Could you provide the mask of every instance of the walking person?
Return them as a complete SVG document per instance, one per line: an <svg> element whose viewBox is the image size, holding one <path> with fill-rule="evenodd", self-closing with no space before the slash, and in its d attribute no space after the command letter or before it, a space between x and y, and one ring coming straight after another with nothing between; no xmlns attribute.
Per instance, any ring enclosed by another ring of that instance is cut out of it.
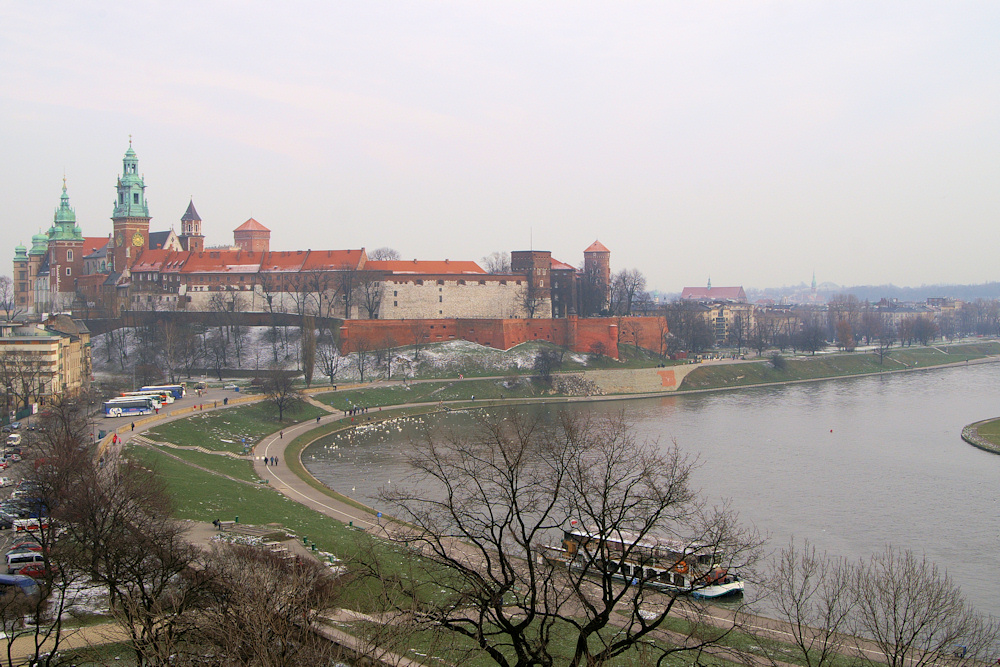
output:
<svg viewBox="0 0 1000 667"><path fill-rule="evenodd" d="M133 432L135 428L135 424L133 421L131 424L131 429Z"/></svg>
<svg viewBox="0 0 1000 667"><path fill-rule="evenodd" d="M279 431L279 439L283 439L283 431Z"/></svg>

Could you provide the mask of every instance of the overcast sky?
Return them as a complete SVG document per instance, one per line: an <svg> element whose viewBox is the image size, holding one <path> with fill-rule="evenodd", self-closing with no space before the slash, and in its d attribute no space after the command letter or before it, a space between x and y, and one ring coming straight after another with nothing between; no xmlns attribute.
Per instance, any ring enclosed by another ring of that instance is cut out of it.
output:
<svg viewBox="0 0 1000 667"><path fill-rule="evenodd" d="M8 274L15 244L50 226L65 174L79 223L88 237L109 234L116 178L131 135L146 182L154 231L176 227L192 195L209 245L232 243L232 230L251 216L272 230L272 250L395 247L405 258L478 260L496 250L542 249L575 266L595 238L612 250L612 269L639 268L652 288L674 292L687 285L782 286L817 280L848 284L982 283L1000 278L1000 2L506 2L98 2L0 3L0 251Z"/></svg>

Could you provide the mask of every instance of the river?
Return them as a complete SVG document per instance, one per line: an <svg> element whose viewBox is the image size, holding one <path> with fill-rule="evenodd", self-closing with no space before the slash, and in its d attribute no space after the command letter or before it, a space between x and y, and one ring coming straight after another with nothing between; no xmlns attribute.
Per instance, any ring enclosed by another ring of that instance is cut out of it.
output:
<svg viewBox="0 0 1000 667"><path fill-rule="evenodd" d="M668 444L673 440L701 460L693 482L711 500L728 499L741 518L769 536L771 549L782 548L792 536L807 540L828 553L852 558L873 553L888 544L917 551L947 570L978 610L1000 616L996 579L1000 572L1000 456L971 447L959 438L963 425L1000 414L1000 363L702 394L572 405L571 409L599 412L626 409L642 436ZM382 485L396 483L406 474L405 454L412 438L419 437L424 422L455 417L428 417L421 420L403 420L363 433L335 436L311 446L302 456L308 470L329 487L375 506L375 494Z"/></svg>

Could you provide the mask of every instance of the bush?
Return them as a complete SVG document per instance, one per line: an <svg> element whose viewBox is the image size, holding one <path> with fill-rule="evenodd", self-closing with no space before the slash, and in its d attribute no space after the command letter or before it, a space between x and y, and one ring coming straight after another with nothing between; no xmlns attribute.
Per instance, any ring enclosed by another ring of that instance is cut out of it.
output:
<svg viewBox="0 0 1000 667"><path fill-rule="evenodd" d="M787 368L787 361L781 354L776 352L771 357L771 364L776 370L783 371Z"/></svg>

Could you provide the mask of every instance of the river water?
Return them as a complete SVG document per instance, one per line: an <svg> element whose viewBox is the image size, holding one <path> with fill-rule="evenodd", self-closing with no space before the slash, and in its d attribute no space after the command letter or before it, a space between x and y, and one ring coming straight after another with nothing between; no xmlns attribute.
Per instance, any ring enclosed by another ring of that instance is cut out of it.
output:
<svg viewBox="0 0 1000 667"><path fill-rule="evenodd" d="M808 540L822 550L854 559L877 551L887 543L921 553L948 571L979 611L1000 615L1000 457L967 445L959 436L963 425L1000 414L1000 363L928 371L702 394L575 405L570 408L596 413L626 409L642 436L668 445L673 440L702 461L693 482L710 500L728 500L743 520L769 536L771 549L780 549L793 537ZM312 474L331 488L373 505L379 487L400 481L406 473L405 454L412 439L420 437L426 423L457 416L392 421L389 425L318 442L303 453L303 461Z"/></svg>

